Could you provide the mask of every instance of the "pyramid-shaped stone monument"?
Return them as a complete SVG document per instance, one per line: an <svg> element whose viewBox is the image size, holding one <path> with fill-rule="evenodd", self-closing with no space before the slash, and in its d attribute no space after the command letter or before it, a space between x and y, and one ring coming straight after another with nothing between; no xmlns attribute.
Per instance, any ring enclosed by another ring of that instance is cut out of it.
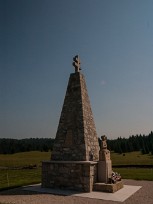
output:
<svg viewBox="0 0 153 204"><path fill-rule="evenodd" d="M70 75L65 98L62 110L58 128L55 140L55 142L51 158L52 160L67 161L98 161L99 157L99 148L98 139L95 126L92 112L88 95L86 85L85 79L83 75L80 71L80 61L77 55L74 59L75 72Z"/></svg>
<svg viewBox="0 0 153 204"><path fill-rule="evenodd" d="M123 184L120 182L116 183L116 177L112 179L112 164L110 158L110 153L107 149L106 137L102 137L101 144L101 151L100 149L94 121L90 103L87 91L86 84L84 76L81 72L79 56L77 54L73 59L73 65L75 69L75 72L71 74L69 80L61 114L58 127L54 145L53 150L51 154L51 161L42 161L42 187L55 188L60 188L77 190L82 191L89 192L93 190L110 192L114 192L123 187ZM113 180L114 184L111 184Z"/></svg>

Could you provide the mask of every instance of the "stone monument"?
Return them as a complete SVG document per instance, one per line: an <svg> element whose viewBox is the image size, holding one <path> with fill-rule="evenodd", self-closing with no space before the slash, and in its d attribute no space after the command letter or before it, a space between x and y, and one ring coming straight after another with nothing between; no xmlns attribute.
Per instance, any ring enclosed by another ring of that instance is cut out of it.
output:
<svg viewBox="0 0 153 204"><path fill-rule="evenodd" d="M110 180L112 175L112 163L110 159L110 152L107 148L106 136L105 135L101 137L101 146L99 154L98 171L98 181L104 183L109 183Z"/></svg>
<svg viewBox="0 0 153 204"><path fill-rule="evenodd" d="M75 72L71 74L69 80L61 114L52 153L51 154L51 161L44 161L42 164L42 187L53 187L67 188L89 192L93 190L93 185L97 180L97 162L99 159L99 144L90 103L87 91L84 75L80 71L80 60L77 54L73 59L73 65L75 69Z"/></svg>
<svg viewBox="0 0 153 204"><path fill-rule="evenodd" d="M100 145L99 157L98 166L98 178L97 183L94 184L94 188L92 188L96 191L101 191L108 192L112 193L117 191L122 188L123 188L123 184L121 180L121 176L116 172L113 172L112 167L112 162L110 158L110 152L107 148L107 138L104 134L104 136L101 136Z"/></svg>
<svg viewBox="0 0 153 204"><path fill-rule="evenodd" d="M51 160L66 161L98 161L99 157L99 148L98 139L95 126L92 112L87 91L84 75L80 73L80 61L78 56L76 56L72 59L74 60L73 65L75 68L75 73L71 73L69 80L65 98L62 110L58 128L53 149L51 157Z"/></svg>
<svg viewBox="0 0 153 204"><path fill-rule="evenodd" d="M100 191L114 192L113 188L108 188L107 185L111 180L112 170L112 166L110 158L110 153L107 149L106 137L104 135L102 138L101 145L101 149L99 152L99 144L95 126L93 116L89 99L86 86L84 75L80 71L80 60L77 54L73 59L73 65L76 71L70 75L66 93L62 109L58 127L51 157L50 161L42 161L42 187L71 189L80 191L89 192L94 189ZM120 188L114 188L118 190ZM109 184L112 185L117 185L115 184Z"/></svg>

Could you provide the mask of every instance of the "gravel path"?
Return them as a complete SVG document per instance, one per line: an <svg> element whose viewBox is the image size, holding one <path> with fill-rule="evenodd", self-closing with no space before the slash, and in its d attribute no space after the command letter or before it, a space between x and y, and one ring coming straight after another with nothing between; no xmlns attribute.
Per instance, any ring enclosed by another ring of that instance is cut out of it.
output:
<svg viewBox="0 0 153 204"><path fill-rule="evenodd" d="M15 188L17 189L13 189L5 191L0 192L0 204L4 203L11 204L61 204L111 204L121 204L121 202L100 200L96 199L86 198L71 196L63 196L48 194L42 194L35 192L25 191L21 188ZM143 181L127 180L123 180L124 184L129 185L141 186L143 187L139 190L133 195L126 200L127 201L122 202L122 204L153 204L153 181Z"/></svg>

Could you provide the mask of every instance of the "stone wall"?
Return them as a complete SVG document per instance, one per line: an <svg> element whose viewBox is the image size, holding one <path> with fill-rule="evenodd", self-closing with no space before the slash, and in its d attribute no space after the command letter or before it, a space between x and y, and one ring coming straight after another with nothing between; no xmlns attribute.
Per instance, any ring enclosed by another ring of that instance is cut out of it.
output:
<svg viewBox="0 0 153 204"><path fill-rule="evenodd" d="M89 192L93 190L93 185L97 180L97 162L89 162L83 161L85 162L69 161L71 162L65 161L45 161L43 162L42 163L42 187L55 188L62 188L66 189L66 188L80 191Z"/></svg>

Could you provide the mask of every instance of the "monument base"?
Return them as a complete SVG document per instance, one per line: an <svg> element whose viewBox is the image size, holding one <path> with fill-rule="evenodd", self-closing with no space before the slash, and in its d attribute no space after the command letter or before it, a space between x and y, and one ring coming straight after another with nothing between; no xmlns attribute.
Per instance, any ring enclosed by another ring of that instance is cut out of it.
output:
<svg viewBox="0 0 153 204"><path fill-rule="evenodd" d="M87 161L56 161L50 160L52 161L43 161L42 164L42 187L45 188L59 188L75 190L86 192L91 192L93 189L93 184L97 182L97 162Z"/></svg>
<svg viewBox="0 0 153 204"><path fill-rule="evenodd" d="M104 192L113 193L121 189L122 187L123 189L123 182L121 181L116 182L118 183L112 184L99 183L95 183L93 187L94 192L95 191L99 191Z"/></svg>

